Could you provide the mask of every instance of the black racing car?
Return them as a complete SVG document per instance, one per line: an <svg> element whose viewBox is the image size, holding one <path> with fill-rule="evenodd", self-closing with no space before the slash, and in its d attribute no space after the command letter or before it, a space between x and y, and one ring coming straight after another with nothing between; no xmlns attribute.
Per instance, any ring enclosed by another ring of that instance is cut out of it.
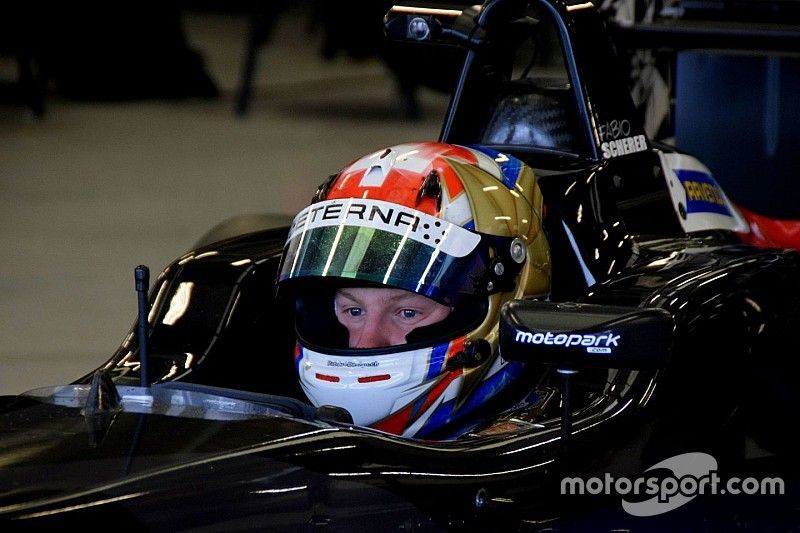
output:
<svg viewBox="0 0 800 533"><path fill-rule="evenodd" d="M648 139L636 115L603 17L591 2L551 0L488 0L482 6L394 6L385 17L386 35L408 45L463 48L464 59L439 141L480 146L518 158L534 168L545 200L544 226L552 254L552 287L547 299L514 300L504 306L500 343L503 357L537 367L526 399L459 438L439 441L403 438L352 424L340 409L311 407L300 390L292 360L293 324L273 290L288 227L251 231L204 243L167 266L150 287L146 269L137 269L141 318L109 361L70 383L0 399L0 516L3 531L77 527L121 531L353 531L796 530L799 525L795 421L800 403L795 383L800 325L800 256L796 251L748 247L739 238L748 228L699 160Z"/></svg>

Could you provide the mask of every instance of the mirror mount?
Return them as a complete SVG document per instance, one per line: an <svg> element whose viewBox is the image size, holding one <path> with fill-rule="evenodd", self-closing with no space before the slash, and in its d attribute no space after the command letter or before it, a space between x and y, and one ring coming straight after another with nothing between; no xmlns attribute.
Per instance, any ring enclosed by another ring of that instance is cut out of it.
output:
<svg viewBox="0 0 800 533"><path fill-rule="evenodd" d="M567 302L558 303L528 299L511 300L502 306L500 318L500 354L504 359L518 362L553 364L562 379L561 388L562 401L561 434L563 451L567 451L572 432L571 395L571 380L581 368L621 368L633 370L653 370L665 367L671 358L673 335L675 327L673 315L665 309Z"/></svg>

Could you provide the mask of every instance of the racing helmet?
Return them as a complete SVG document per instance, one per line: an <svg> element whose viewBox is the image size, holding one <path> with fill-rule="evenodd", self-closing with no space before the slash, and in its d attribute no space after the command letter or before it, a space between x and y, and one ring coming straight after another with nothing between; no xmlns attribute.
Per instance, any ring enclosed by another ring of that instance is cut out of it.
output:
<svg viewBox="0 0 800 533"><path fill-rule="evenodd" d="M446 438L460 434L483 421L474 419L488 403L515 382L524 369L521 363L505 361L498 352L499 312L503 303L511 298L546 295L550 284L550 256L542 225L542 198L532 169L513 157L484 147L424 142L389 146L354 161L320 185L310 205L296 215L289 231L278 276L278 295L288 294L295 307L295 365L303 391L315 406L329 405L347 409L356 424L407 437ZM347 330L335 319L333 299L338 288L370 286L408 290L453 308L445 320L410 331L404 344L370 348L349 348Z"/></svg>

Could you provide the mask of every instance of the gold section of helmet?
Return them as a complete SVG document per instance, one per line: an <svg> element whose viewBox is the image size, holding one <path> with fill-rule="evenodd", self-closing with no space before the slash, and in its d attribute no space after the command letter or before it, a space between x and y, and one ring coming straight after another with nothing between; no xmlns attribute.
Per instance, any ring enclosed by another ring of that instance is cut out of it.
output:
<svg viewBox="0 0 800 533"><path fill-rule="evenodd" d="M492 175L473 165L454 160L449 160L458 174L464 186L473 214L476 232L522 239L526 244L527 257L518 277L515 291L490 295L486 317L480 325L467 336L471 339L485 339L492 347L493 352L498 349L499 331L499 315L502 304L513 298L546 296L550 289L551 271L550 251L542 226L543 198L532 169L527 166L523 166L513 191ZM492 365L496 364L497 357L489 357L485 363L473 368L465 368L462 386L459 391L458 407L463 399L468 398L475 387L480 384Z"/></svg>

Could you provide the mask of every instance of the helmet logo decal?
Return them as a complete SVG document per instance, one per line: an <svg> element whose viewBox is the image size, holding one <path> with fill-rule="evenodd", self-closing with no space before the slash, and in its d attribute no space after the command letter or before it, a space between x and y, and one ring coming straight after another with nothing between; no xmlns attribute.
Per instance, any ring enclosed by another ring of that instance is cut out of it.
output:
<svg viewBox="0 0 800 533"><path fill-rule="evenodd" d="M464 257L476 248L480 240L480 236L468 230L420 211L380 200L364 199L344 199L340 200L328 200L312 204L300 212L293 221L288 240L313 229L328 226L357 226L390 232L429 246L452 257Z"/></svg>
<svg viewBox="0 0 800 533"><path fill-rule="evenodd" d="M339 361L341 360L328 360L325 366L334 367L346 367L350 368L369 367L376 367L380 366L379 361L375 360L364 362L357 360Z"/></svg>

